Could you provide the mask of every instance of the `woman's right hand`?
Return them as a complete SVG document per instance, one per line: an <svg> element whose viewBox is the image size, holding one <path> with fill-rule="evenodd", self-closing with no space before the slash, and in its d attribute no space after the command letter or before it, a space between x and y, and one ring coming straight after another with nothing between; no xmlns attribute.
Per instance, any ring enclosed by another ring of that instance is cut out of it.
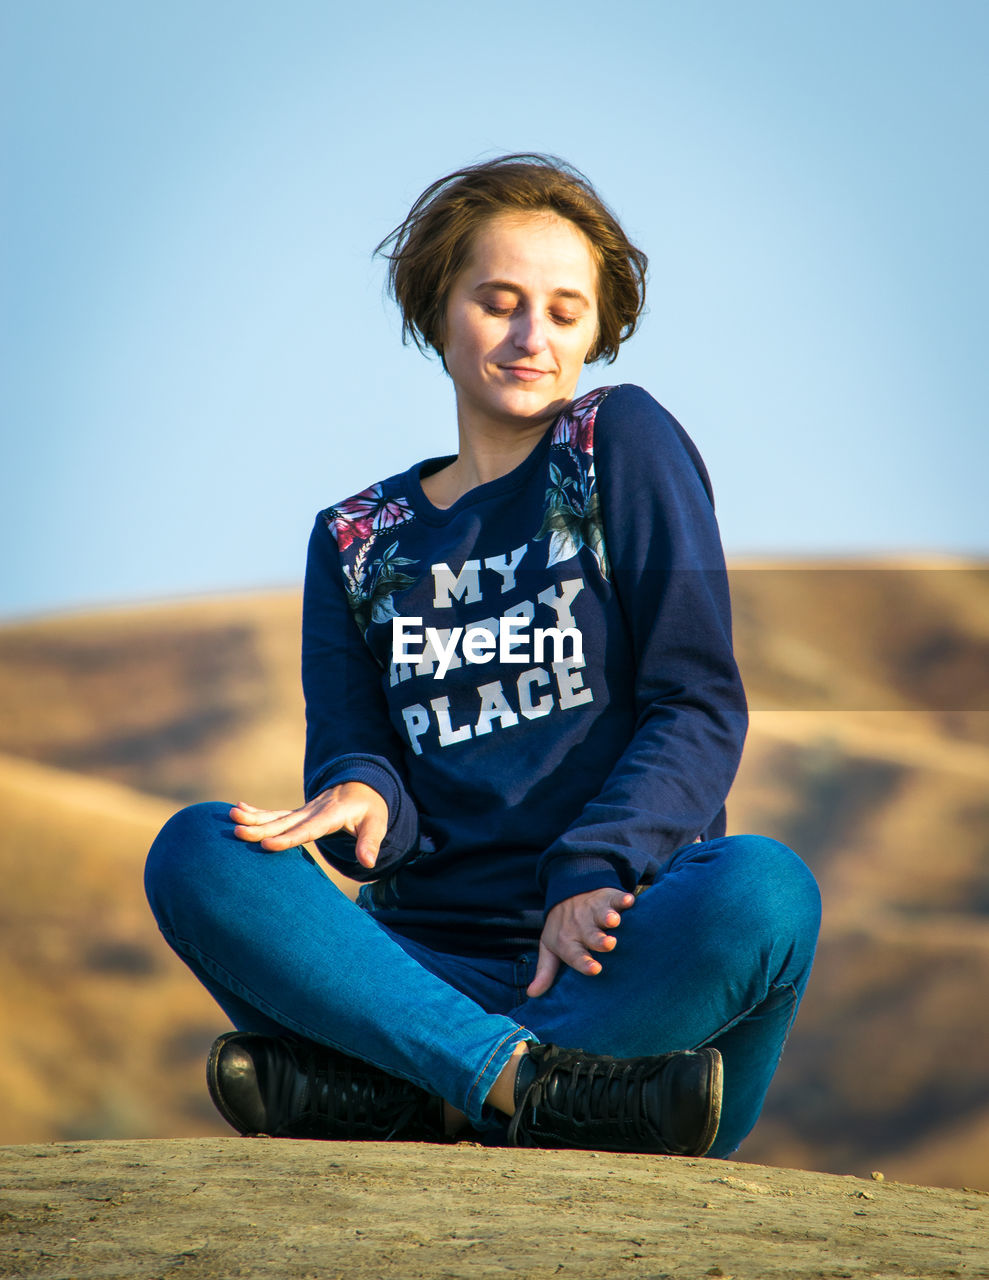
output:
<svg viewBox="0 0 989 1280"><path fill-rule="evenodd" d="M264 810L240 801L228 813L235 825L234 834L241 839L259 843L262 849L275 852L313 841L342 828L356 836L356 854L359 864L369 869L374 867L388 826L388 809L384 798L370 786L358 781L348 781L329 788L296 810Z"/></svg>

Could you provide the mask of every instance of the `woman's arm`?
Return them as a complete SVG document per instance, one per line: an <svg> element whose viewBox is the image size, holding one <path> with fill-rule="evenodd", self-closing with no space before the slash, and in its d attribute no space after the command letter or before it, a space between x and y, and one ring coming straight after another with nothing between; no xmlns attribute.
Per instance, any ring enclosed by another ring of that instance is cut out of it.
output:
<svg viewBox="0 0 989 1280"><path fill-rule="evenodd" d="M371 787L386 801L388 822L373 869L357 863L354 835L344 829L315 840L318 849L336 869L356 880L369 880L390 870L418 849L419 815L406 786L401 743L390 720L381 684L382 670L363 638L348 606L337 546L322 512L317 517L309 542L303 601L302 634L302 677L307 723L303 789L307 804L343 782L356 781Z"/></svg>
<svg viewBox="0 0 989 1280"><path fill-rule="evenodd" d="M697 449L678 422L642 388L623 384L602 401L594 426L595 474L611 578L629 628L635 674L636 723L633 736L598 793L543 854L538 867L547 913L558 903L588 891L609 888L630 891L643 879L651 878L676 850L698 838L725 834L724 802L739 765L748 722L746 699L733 652L728 581L709 477Z"/></svg>

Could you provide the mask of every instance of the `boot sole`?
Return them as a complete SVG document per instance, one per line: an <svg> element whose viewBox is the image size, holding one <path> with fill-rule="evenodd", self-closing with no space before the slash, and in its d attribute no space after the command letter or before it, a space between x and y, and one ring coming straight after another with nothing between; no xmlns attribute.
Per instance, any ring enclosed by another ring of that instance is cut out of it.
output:
<svg viewBox="0 0 989 1280"><path fill-rule="evenodd" d="M717 1049L709 1048L696 1051L704 1054L708 1059L710 1067L709 1108L706 1126L698 1142L696 1150L690 1154L696 1156L703 1156L709 1151L715 1140L719 1128L722 1108L723 1088L723 1065L720 1053Z"/></svg>

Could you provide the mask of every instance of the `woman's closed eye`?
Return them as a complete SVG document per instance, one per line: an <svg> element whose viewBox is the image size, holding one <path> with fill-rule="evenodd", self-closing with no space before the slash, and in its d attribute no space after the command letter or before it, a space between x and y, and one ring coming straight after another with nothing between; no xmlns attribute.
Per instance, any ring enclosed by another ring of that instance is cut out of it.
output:
<svg viewBox="0 0 989 1280"><path fill-rule="evenodd" d="M498 306L494 304L486 303L485 308L490 315L502 318L508 318L522 309L517 306ZM550 318L554 323L563 326L570 326L577 322L578 317L559 313L551 313Z"/></svg>

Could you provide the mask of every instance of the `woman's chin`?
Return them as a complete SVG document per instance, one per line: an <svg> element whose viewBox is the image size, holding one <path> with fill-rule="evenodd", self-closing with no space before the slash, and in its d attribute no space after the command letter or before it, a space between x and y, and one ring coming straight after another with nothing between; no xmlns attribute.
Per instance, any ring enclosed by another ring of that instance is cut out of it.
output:
<svg viewBox="0 0 989 1280"><path fill-rule="evenodd" d="M538 383L526 383L503 388L492 398L491 409L499 416L522 419L533 422L544 420L554 417L572 397L562 392L558 384L542 386Z"/></svg>

